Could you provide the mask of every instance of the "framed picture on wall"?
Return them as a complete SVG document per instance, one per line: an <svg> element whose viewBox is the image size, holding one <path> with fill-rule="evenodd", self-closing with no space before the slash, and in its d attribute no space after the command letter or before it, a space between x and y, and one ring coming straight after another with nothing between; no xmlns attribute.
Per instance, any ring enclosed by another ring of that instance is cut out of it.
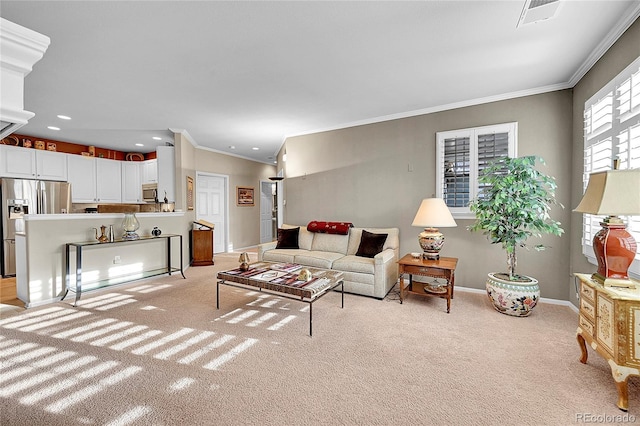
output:
<svg viewBox="0 0 640 426"><path fill-rule="evenodd" d="M187 210L192 210L194 209L193 190L193 178L189 176L187 176L187 190L186 194L187 198Z"/></svg>
<svg viewBox="0 0 640 426"><path fill-rule="evenodd" d="M254 188L250 187L237 187L237 206L254 206Z"/></svg>

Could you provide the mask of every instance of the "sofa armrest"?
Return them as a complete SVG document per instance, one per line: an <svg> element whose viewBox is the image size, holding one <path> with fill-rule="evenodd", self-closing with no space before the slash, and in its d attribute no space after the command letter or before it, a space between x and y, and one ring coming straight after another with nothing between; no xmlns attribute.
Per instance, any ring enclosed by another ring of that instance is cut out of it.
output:
<svg viewBox="0 0 640 426"><path fill-rule="evenodd" d="M395 253L393 249L386 249L374 256L374 262L377 266L378 265L384 264L392 260L394 260L395 256Z"/></svg>
<svg viewBox="0 0 640 426"><path fill-rule="evenodd" d="M263 256L266 251L270 250L275 249L277 245L277 241L272 241L272 242L260 244L258 246L258 260L261 261L263 260Z"/></svg>
<svg viewBox="0 0 640 426"><path fill-rule="evenodd" d="M398 278L398 249L387 248L374 257L374 296L382 300L396 283Z"/></svg>

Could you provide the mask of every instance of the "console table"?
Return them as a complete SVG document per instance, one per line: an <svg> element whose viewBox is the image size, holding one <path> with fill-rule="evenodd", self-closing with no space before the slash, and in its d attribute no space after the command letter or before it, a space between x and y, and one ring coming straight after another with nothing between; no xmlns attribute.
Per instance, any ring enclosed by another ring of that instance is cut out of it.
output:
<svg viewBox="0 0 640 426"><path fill-rule="evenodd" d="M576 273L575 277L580 281L580 298L579 323L576 336L582 353L580 361L586 365L588 355L586 344L590 346L609 363L618 393L617 407L627 412L628 406L628 389L627 385L628 376L640 376L640 283L636 282L636 289L606 287L591 279L591 275Z"/></svg>
<svg viewBox="0 0 640 426"><path fill-rule="evenodd" d="M400 303L403 303L405 292L422 296L443 297L447 299L447 313L449 313L451 300L453 296L455 280L455 270L458 259L449 257L441 257L437 260L424 259L423 257L415 258L410 254L408 254L398 261L399 266L400 284ZM426 276L436 278L441 278L446 280L446 285L434 287L424 283L414 284L412 275ZM409 284L405 289L404 282L404 274L409 274Z"/></svg>
<svg viewBox="0 0 640 426"><path fill-rule="evenodd" d="M186 279L183 269L182 235L178 234L164 234L160 236L143 236L136 240L116 240L112 242L100 242L96 241L82 242L66 243L65 272L65 278L66 288L61 300L66 297L69 291L75 292L76 296L73 306L76 306L81 297L82 291L82 254L84 249L96 249L125 244L127 245L157 242L162 242L166 243L167 251L167 266L164 268L153 269L143 271L134 278L127 276L123 276L104 279L91 284L96 284L95 288L99 288L132 281L158 275L166 274L170 275L174 272L180 272L183 278ZM179 240L180 262L180 268L174 267L171 262L172 242L174 238ZM72 287L70 281L70 262L72 249L75 249L76 269L76 274L75 287Z"/></svg>

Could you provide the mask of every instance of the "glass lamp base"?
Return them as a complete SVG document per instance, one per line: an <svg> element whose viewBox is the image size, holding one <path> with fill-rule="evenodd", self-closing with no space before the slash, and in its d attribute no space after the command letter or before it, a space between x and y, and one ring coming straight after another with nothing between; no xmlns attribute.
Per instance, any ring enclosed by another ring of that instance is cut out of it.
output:
<svg viewBox="0 0 640 426"><path fill-rule="evenodd" d="M127 230L123 236L123 240L136 240L140 238L138 234L134 231L129 232Z"/></svg>

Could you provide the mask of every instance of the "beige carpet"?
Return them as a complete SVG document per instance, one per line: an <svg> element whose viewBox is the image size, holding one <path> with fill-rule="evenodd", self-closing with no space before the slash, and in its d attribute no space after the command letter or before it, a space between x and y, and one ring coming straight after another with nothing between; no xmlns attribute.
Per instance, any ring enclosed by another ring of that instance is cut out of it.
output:
<svg viewBox="0 0 640 426"><path fill-rule="evenodd" d="M16 313L3 313L0 322L0 425L192 425L293 424L423 425L574 424L592 415L615 421L625 414L615 407L616 390L607 364L591 350L588 366L578 362L580 351L575 339L576 314L566 307L541 304L529 319L513 318L494 312L484 295L459 291L453 301L451 313L446 315L444 299L411 297L401 306L394 291L384 301L345 294L345 309L340 309L340 293L332 293L314 304L314 337L308 335L308 304L222 285L220 310L215 309L215 271L236 266L238 254L216 255L216 266L190 268L184 281L179 274L84 294L78 309L66 301ZM630 380L630 416L640 416L638 379Z"/></svg>

